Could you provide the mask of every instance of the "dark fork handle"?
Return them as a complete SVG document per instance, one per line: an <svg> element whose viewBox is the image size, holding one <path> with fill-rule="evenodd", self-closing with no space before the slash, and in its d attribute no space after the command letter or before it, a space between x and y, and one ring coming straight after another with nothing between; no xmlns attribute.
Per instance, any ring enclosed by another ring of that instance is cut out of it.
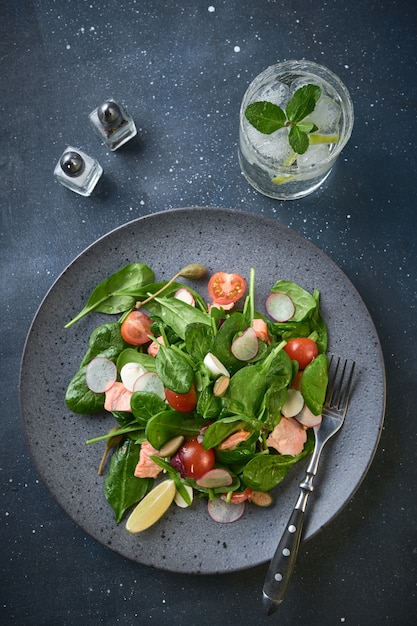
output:
<svg viewBox="0 0 417 626"><path fill-rule="evenodd" d="M283 600L294 569L301 538L304 518L304 512L303 508L294 508L290 517L267 572L263 589L263 604L267 615L270 615L276 610Z"/></svg>

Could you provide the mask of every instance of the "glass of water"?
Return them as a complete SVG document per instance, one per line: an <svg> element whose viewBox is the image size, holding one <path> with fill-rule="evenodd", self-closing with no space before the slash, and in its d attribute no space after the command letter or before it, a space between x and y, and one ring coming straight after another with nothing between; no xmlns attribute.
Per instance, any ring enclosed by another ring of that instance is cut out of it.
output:
<svg viewBox="0 0 417 626"><path fill-rule="evenodd" d="M239 139L239 162L243 173L251 185L262 194L276 199L285 200L302 198L320 187L329 175L334 163L351 136L354 119L353 103L346 87L338 77L328 69L312 61L284 61L268 68L255 78L246 91L241 105ZM289 126L282 127L270 134L261 133L249 122L245 115L246 108L253 102L270 102L277 105L285 111L286 106L296 91L307 84L318 85L321 90L321 95L315 106L314 111L306 117L306 121L313 122L318 129L310 134L308 149L302 154L295 153L289 142Z"/></svg>

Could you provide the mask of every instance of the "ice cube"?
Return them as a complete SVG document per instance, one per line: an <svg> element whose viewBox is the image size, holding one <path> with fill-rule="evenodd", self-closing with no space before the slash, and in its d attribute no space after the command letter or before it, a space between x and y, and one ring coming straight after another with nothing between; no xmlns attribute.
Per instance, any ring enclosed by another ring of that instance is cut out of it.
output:
<svg viewBox="0 0 417 626"><path fill-rule="evenodd" d="M269 135L263 135L263 140L258 144L257 148L259 152L263 156L273 160L277 164L289 164L293 152L288 140L288 128L282 128Z"/></svg>
<svg viewBox="0 0 417 626"><path fill-rule="evenodd" d="M280 82L275 83L271 84L270 83L262 87L256 96L256 101L268 101L281 107L284 109L289 99L289 89L288 85Z"/></svg>
<svg viewBox="0 0 417 626"><path fill-rule="evenodd" d="M317 145L310 145L307 151L303 154L298 156L297 162L300 167L312 167L322 162L325 158L329 156L329 144L319 144Z"/></svg>
<svg viewBox="0 0 417 626"><path fill-rule="evenodd" d="M317 102L314 110L306 119L313 122L318 128L318 132L324 134L337 134L339 129L339 123L341 115L341 110L339 105L332 99L327 96L322 96Z"/></svg>

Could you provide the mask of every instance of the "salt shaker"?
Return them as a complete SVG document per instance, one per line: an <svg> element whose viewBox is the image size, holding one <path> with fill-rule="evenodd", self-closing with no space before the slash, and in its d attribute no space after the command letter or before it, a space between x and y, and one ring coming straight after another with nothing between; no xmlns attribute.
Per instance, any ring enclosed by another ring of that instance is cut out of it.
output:
<svg viewBox="0 0 417 626"><path fill-rule="evenodd" d="M134 121L124 108L121 103L116 100L111 98L93 111L89 116L89 118L94 129L103 142L107 145L110 150L114 151L131 139L137 134L137 130Z"/></svg>
<svg viewBox="0 0 417 626"><path fill-rule="evenodd" d="M90 196L94 189L103 172L102 168L98 162L79 149L69 146L64 151L54 169L54 176L62 185L75 192L83 196Z"/></svg>

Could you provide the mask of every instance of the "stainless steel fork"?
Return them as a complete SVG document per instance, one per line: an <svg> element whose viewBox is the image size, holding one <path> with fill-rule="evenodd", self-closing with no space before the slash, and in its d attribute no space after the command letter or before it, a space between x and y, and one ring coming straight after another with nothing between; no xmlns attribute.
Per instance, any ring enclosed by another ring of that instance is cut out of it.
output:
<svg viewBox="0 0 417 626"><path fill-rule="evenodd" d="M315 445L312 457L307 469L306 478L301 482L299 496L268 569L263 589L263 604L267 615L273 614L283 600L294 569L302 532L303 523L308 497L313 490L313 481L318 469L319 460L323 448L327 441L341 428L347 411L352 383L355 363L332 356L329 363L329 379L323 411L321 425L314 427L315 437Z"/></svg>

